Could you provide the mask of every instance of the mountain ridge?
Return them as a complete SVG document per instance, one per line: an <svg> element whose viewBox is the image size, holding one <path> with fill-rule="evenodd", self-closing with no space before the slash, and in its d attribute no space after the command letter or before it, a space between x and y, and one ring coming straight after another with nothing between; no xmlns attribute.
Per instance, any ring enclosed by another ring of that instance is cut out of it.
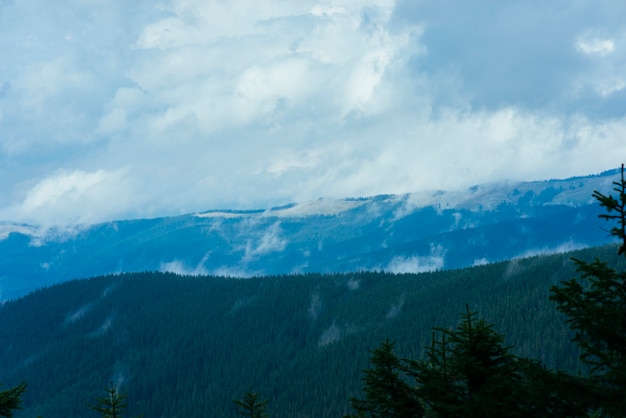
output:
<svg viewBox="0 0 626 418"><path fill-rule="evenodd" d="M599 228L600 222L595 219L600 211L592 196L594 189L609 194L619 170L610 170L600 174L566 179L529 182L506 182L477 185L462 192L435 191L341 199L322 198L304 203L292 203L267 209L245 210L214 210L160 218L121 220L86 226L75 226L67 230L51 230L44 234L33 225L0 223L0 300L18 297L37 288L73 278L134 271L168 271L184 274L206 274L242 277L289 273L367 271L414 272L463 267L503 260L530 254L601 245L610 242L609 236Z"/></svg>

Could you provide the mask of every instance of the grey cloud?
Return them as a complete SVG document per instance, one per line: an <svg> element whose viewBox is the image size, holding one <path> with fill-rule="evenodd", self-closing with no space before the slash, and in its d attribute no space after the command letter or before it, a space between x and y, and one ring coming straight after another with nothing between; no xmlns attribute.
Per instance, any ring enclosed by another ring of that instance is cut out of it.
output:
<svg viewBox="0 0 626 418"><path fill-rule="evenodd" d="M614 156L626 153L622 135L625 125L626 88L620 88L624 70L625 35L623 2L600 1L528 3L483 1L476 3L374 0L362 2L260 2L112 1L90 2L68 1L62 8L41 1L0 3L0 51L4 59L0 69L0 176L8 181L0 182L0 219L49 224L104 221L119 218L161 216L219 208L259 208L326 197L344 197L455 188L506 177L525 180L593 173L617 166Z"/></svg>
<svg viewBox="0 0 626 418"><path fill-rule="evenodd" d="M401 26L415 21L426 22L422 39L427 49L427 59L414 61L414 71L424 72L435 82L452 77L455 87L461 90L471 106L493 108L512 105L532 109L540 108L551 111L582 112L589 115L611 117L623 115L623 108L617 109L608 106L607 99L575 90L580 79L595 76L598 64L589 62L576 49L576 39L591 28L599 28L610 37L622 37L626 30L626 25L620 16L626 15L626 4L617 1L583 2L554 1L541 3L484 1L468 3L445 1L401 1L396 9L394 22ZM451 84L442 83L436 99L448 104L450 93L445 91ZM623 69L624 61L613 63Z"/></svg>

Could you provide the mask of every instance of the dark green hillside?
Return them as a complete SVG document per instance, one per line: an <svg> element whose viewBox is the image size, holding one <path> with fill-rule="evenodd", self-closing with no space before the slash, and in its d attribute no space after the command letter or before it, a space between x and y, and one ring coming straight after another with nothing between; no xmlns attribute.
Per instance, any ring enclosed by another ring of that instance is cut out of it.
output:
<svg viewBox="0 0 626 418"><path fill-rule="evenodd" d="M431 339L431 327L456 325L466 303L508 336L507 342L522 356L536 357L551 367L577 371L577 351L570 342L570 332L548 297L549 286L576 275L570 256L588 260L597 257L615 264L620 262L615 247L602 247L569 254L529 258L461 270L419 274L396 275L377 273L277 276L244 280L213 277L188 277L157 273L122 274L69 282L36 292L0 307L0 381L9 387L25 380L29 383L22 410L16 417L98 416L86 407L112 380L128 393L128 416L161 417L235 417L237 412L231 401L251 387L270 400L268 411L272 417L338 417L350 410L349 397L359 394L361 370L368 366L369 352L387 338L395 342L398 354L418 358Z"/></svg>

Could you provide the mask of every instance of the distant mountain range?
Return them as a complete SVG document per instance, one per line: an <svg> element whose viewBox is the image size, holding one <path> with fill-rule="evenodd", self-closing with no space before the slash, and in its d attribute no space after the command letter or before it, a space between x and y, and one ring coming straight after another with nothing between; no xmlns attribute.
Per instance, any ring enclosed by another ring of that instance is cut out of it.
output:
<svg viewBox="0 0 626 418"><path fill-rule="evenodd" d="M263 210L213 210L200 213L153 219L123 220L62 230L41 231L37 226L0 222L0 300L14 299L41 287L71 279L112 273L146 271L167 271L184 274L203 274L240 277L315 272L382 271L400 273L459 268L542 253L554 253L612 242L598 215L602 210L591 196L594 190L610 193L620 171L612 170L598 175L533 182L505 182L475 186L461 192L440 191L346 199L322 199Z"/></svg>

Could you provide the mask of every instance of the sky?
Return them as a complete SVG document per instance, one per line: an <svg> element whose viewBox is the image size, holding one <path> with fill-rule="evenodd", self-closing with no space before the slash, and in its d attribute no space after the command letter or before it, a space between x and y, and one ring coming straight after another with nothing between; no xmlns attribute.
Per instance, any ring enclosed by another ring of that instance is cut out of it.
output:
<svg viewBox="0 0 626 418"><path fill-rule="evenodd" d="M593 174L617 167L626 160L626 3L622 0L554 0L550 1L350 0L325 1L251 0L0 0L0 220L49 226L98 223L118 219L168 216L214 209L258 209L321 198L345 198L438 189L453 190L504 179L525 181Z"/></svg>

